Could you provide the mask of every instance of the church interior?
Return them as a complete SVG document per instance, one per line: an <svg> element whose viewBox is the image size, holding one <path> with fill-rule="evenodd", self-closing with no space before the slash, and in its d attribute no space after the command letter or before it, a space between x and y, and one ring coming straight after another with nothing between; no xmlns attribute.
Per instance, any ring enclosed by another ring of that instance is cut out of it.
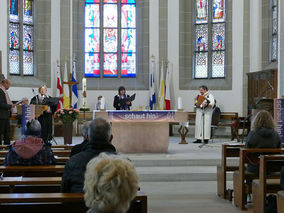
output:
<svg viewBox="0 0 284 213"><path fill-rule="evenodd" d="M269 194L273 194L279 212L284 212L284 192L280 189L280 173L274 177L273 183L266 182L267 175L261 169L275 161L284 167L284 157L279 155L283 151L280 145L275 152L279 159L259 157L259 163L268 162L265 166L260 165L259 175L250 184L246 183L245 165L252 163L239 154L249 152L246 143L249 134L253 129L253 120L261 110L267 110L274 119L275 129L283 143L284 74L281 65L284 69L284 0L0 0L0 77L9 79L10 85L6 92L13 104L20 105L27 99L29 105L33 97L40 97L41 89L45 89L45 97L51 97L48 108L34 107L33 116L37 117L49 110L52 122L48 123L46 140L50 140L58 158L59 166L64 166L69 157L70 149L65 147L82 143L81 130L83 123L102 116L110 121L112 126L113 144L119 153L126 156L134 163L139 179L139 187L146 197L136 199L140 206L140 210L132 210L127 212L170 212L186 213L223 212L265 212L267 198ZM6 209L8 203L29 203L22 198L13 201L13 190L16 186L11 187L9 197L2 186L8 186L1 182L7 170L3 163L7 149L0 140L0 209ZM16 105L17 112L13 112L9 120L11 127L10 139L11 143L22 138L24 125L18 121L24 109ZM69 130L63 121L59 121L64 108L66 113L75 113ZM114 105L114 96L120 96L121 87L125 94L125 108ZM44 193L47 198L51 192L38 190L33 187L20 188L20 193ZM213 109L219 108L220 112L217 123L211 125L211 116ZM211 108L209 130L205 128L207 104ZM203 87L209 96L199 106L199 97ZM198 111L202 108L203 120L198 121ZM72 207L62 206L72 212ZM263 179L266 188L261 188ZM62 196L58 203L64 203ZM19 173L22 179L25 172ZM197 131L203 136L197 137ZM57 180L57 189L60 184Z"/></svg>

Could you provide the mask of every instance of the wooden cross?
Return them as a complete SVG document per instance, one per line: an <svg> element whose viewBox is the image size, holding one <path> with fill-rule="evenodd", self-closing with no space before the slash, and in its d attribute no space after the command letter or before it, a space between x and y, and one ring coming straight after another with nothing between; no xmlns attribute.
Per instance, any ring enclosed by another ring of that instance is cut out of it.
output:
<svg viewBox="0 0 284 213"><path fill-rule="evenodd" d="M71 107L72 99L72 86L76 84L80 84L77 82L73 82L72 79L72 75L70 72L69 77L69 81L67 82L63 82L63 84L67 84L69 87L69 107Z"/></svg>

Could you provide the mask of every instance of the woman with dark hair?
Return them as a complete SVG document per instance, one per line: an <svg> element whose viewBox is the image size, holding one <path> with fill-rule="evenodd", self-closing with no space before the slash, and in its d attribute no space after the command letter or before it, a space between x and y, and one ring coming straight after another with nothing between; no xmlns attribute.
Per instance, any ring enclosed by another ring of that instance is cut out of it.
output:
<svg viewBox="0 0 284 213"><path fill-rule="evenodd" d="M115 96L114 99L113 105L116 110L130 110L130 106L132 105L130 101L128 100L129 96L130 95L127 95L125 91L125 87L121 86L118 89L118 95Z"/></svg>

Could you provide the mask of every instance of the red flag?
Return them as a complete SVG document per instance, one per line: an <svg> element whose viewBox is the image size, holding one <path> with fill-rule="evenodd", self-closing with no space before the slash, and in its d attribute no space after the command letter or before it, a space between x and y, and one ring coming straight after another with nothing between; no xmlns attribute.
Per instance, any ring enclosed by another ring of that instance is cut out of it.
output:
<svg viewBox="0 0 284 213"><path fill-rule="evenodd" d="M60 70L60 66L57 62L57 66L56 71L57 77L56 82L57 80L56 92L56 96L58 97L63 94L62 84ZM62 97L59 102L57 108L58 109L64 108L63 107L63 97Z"/></svg>
<svg viewBox="0 0 284 213"><path fill-rule="evenodd" d="M171 101L170 92L170 84L171 78L169 68L169 63L167 66L166 77L165 92L165 105L166 105L165 109L167 110L171 110L171 106L170 99Z"/></svg>

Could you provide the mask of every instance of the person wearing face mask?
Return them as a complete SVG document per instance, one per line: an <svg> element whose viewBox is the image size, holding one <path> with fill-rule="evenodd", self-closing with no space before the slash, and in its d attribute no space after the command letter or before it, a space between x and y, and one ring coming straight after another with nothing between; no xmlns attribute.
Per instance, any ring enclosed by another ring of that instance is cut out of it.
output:
<svg viewBox="0 0 284 213"><path fill-rule="evenodd" d="M207 144L209 139L210 139L211 133L211 124L213 108L215 101L213 96L208 90L207 86L203 85L199 87L200 94L196 97L195 102L196 113L195 130L195 135L196 141L192 142L195 143L201 143L203 139L206 145Z"/></svg>
<svg viewBox="0 0 284 213"><path fill-rule="evenodd" d="M53 127L52 120L52 115L55 111L57 106L49 104L48 100L51 98L47 93L47 89L45 85L39 87L38 92L39 90L39 94L33 97L31 100L30 104L39 105L49 105L48 109L40 116L38 118L42 128L41 129L41 136L44 142L47 142L51 140L52 138L52 125Z"/></svg>
<svg viewBox="0 0 284 213"><path fill-rule="evenodd" d="M130 110L130 106L132 105L130 100L129 102L128 98L130 97L130 96L126 94L125 89L126 88L122 86L120 87L119 87L118 91L118 95L115 96L114 99L113 105L116 110Z"/></svg>

